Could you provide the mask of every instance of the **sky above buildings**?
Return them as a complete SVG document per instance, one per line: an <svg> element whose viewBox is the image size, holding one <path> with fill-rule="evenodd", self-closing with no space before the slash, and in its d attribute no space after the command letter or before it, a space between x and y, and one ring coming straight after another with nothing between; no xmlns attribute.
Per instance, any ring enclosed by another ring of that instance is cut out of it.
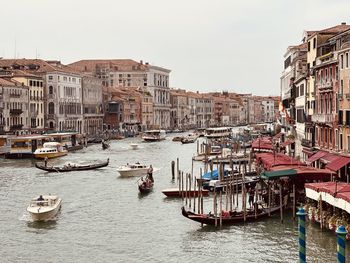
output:
<svg viewBox="0 0 350 263"><path fill-rule="evenodd" d="M350 23L350 1L344 0L217 0L178 0L174 1L158 0L100 0L96 1L84 0L13 0L9 1L1 0L1 16L0 57L11 58L35 58L60 60L66 64L82 59L104 59L129 58L146 62L172 70L170 81L170 86L195 91L219 91L223 90L261 95L279 95L280 77L283 68L283 56L288 46L301 43L303 30L315 30L329 27L345 22Z"/></svg>

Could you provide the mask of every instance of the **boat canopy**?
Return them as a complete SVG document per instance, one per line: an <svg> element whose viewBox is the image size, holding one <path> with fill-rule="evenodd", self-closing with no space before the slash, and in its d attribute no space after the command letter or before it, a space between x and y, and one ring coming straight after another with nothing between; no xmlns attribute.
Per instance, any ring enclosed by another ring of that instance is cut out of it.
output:
<svg viewBox="0 0 350 263"><path fill-rule="evenodd" d="M328 169L320 169L312 167L304 166L276 166L278 167L273 167L271 171L266 171L261 174L262 179L272 180L279 179L283 177L294 178L294 177L299 178L305 180L330 180L332 176L332 175L336 174L334 172Z"/></svg>
<svg viewBox="0 0 350 263"><path fill-rule="evenodd" d="M305 166L306 164L294 158L281 153L275 153L268 152L264 153L257 153L256 156L257 163L261 163L263 166L265 170L271 170L272 167L283 165L292 165Z"/></svg>
<svg viewBox="0 0 350 263"><path fill-rule="evenodd" d="M43 144L43 147L46 148L56 148L61 146L61 143L57 142L47 142Z"/></svg>

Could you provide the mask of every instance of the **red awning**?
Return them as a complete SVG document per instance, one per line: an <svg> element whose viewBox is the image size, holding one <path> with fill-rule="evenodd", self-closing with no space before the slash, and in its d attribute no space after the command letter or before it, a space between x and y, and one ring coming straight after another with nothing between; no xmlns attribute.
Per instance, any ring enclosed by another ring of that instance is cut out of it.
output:
<svg viewBox="0 0 350 263"><path fill-rule="evenodd" d="M333 171L337 171L349 163L350 163L350 158L348 157L343 156L339 156L338 158L331 162L326 165L326 169L327 168Z"/></svg>
<svg viewBox="0 0 350 263"><path fill-rule="evenodd" d="M326 164L328 164L336 160L341 156L333 154L332 153L328 153L328 154L320 158L320 161Z"/></svg>
<svg viewBox="0 0 350 263"><path fill-rule="evenodd" d="M328 152L323 151L319 151L313 155L307 160L306 161L307 164L310 164L316 161L322 157L328 154Z"/></svg>
<svg viewBox="0 0 350 263"><path fill-rule="evenodd" d="M310 156L314 155L314 152L311 150L307 148L303 148L302 151L303 153L307 154L308 158L310 158Z"/></svg>

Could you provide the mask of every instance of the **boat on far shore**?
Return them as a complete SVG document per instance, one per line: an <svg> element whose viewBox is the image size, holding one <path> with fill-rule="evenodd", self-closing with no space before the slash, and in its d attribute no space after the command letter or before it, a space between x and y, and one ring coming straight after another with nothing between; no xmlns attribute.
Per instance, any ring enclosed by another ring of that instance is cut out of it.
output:
<svg viewBox="0 0 350 263"><path fill-rule="evenodd" d="M142 139L147 142L157 141L164 140L165 140L166 136L166 134L165 130L148 130L150 131L145 131L143 135L142 134Z"/></svg>

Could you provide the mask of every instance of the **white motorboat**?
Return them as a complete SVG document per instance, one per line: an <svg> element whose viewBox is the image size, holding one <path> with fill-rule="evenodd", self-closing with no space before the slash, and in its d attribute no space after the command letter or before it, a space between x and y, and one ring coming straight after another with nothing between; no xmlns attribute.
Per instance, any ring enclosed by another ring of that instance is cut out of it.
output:
<svg viewBox="0 0 350 263"><path fill-rule="evenodd" d="M46 221L52 219L56 216L59 211L61 207L61 198L57 198L59 197L55 195L42 195L38 197L33 199L32 200L27 208L27 210L31 215L32 219L35 221Z"/></svg>
<svg viewBox="0 0 350 263"><path fill-rule="evenodd" d="M136 150L138 148L138 144L134 143L131 143L130 146L133 150Z"/></svg>
<svg viewBox="0 0 350 263"><path fill-rule="evenodd" d="M231 136L232 128L228 127L218 127L214 128L207 128L205 131L205 136L209 139L214 139L225 138Z"/></svg>
<svg viewBox="0 0 350 263"><path fill-rule="evenodd" d="M134 163L136 164L129 164L121 166L117 169L121 177L127 177L142 176L146 174L149 168L145 165L143 165L139 163Z"/></svg>
<svg viewBox="0 0 350 263"><path fill-rule="evenodd" d="M146 141L156 141L165 140L166 136L166 134L165 130L148 130L150 131L145 131L142 137L143 140Z"/></svg>

